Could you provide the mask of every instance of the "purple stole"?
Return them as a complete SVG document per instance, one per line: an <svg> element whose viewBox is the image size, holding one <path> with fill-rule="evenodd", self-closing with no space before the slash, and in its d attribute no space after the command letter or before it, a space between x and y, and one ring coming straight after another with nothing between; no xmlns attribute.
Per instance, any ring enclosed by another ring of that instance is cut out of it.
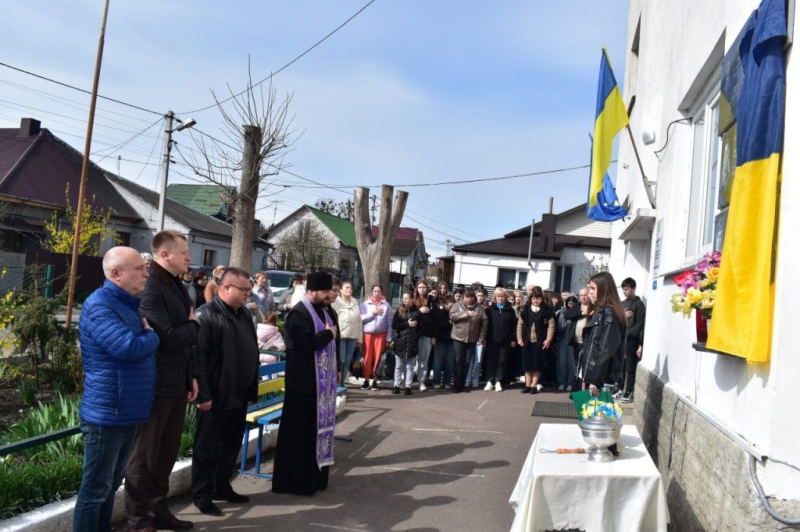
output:
<svg viewBox="0 0 800 532"><path fill-rule="evenodd" d="M317 426L316 461L319 468L333 464L333 446L335 423L337 388L338 384L337 365L334 346L335 339L315 353L315 364L317 383ZM316 333L324 332L326 324L332 326L332 322L326 310L322 309L327 323L322 322L308 298L304 297L302 301L312 318Z"/></svg>

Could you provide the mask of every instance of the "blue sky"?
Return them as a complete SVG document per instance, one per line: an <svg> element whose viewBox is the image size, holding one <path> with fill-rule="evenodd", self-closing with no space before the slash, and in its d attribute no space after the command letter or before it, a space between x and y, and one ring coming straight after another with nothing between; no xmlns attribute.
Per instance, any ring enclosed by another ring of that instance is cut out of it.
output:
<svg viewBox="0 0 800 532"><path fill-rule="evenodd" d="M279 95L294 93L290 111L299 137L286 159L292 172L328 186L372 185L378 194L380 184L426 183L521 174L588 164L601 46L607 46L619 83L623 81L628 2L620 0L530 1L376 0L344 28L272 79ZM211 89L226 95L226 82L238 92L245 84L248 53L254 79L261 80L297 56L364 6L368 0L271 2L139 0L135 3L111 0L99 93L163 113L170 109L182 114L212 104ZM558 174L481 183L411 188L404 225L422 229L431 255L444 255L445 241L466 242L495 238L539 218L552 195L556 213L585 202L588 168ZM101 0L5 2L0 27L6 45L0 61L90 90L102 11ZM82 151L89 96L0 66L0 127L16 127L21 116L31 116ZM156 126L121 149L92 156L115 173L119 154L122 176L156 189L162 143ZM116 145L159 119L156 115L100 101L92 152ZM318 198L347 199L353 192L325 188L273 187L274 195L260 201L259 217L267 224ZM191 114L201 131L221 137L220 113L215 109ZM173 164L169 182L192 182L178 174L190 172ZM195 147L186 131L174 135L181 148ZM309 184L286 174L276 181L285 184Z"/></svg>

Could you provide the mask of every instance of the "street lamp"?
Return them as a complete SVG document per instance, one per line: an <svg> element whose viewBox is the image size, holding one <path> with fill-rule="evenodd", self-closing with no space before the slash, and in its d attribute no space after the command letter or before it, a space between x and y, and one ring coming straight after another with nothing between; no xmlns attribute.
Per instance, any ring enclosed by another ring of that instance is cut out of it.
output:
<svg viewBox="0 0 800 532"><path fill-rule="evenodd" d="M175 118L174 112L168 111L166 115L166 119L165 140L162 167L161 186L161 191L159 200L158 227L158 231L164 230L165 214L165 205L170 159L170 155L172 144L172 133L188 129L196 125L196 120L190 118L183 122ZM172 129L173 120L177 120L181 124L176 128Z"/></svg>

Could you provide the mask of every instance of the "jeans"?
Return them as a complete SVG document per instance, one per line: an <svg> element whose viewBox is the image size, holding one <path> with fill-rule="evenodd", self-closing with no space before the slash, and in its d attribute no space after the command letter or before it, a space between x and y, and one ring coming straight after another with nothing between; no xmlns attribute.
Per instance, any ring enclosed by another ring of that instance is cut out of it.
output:
<svg viewBox="0 0 800 532"><path fill-rule="evenodd" d="M394 387L398 388L403 386L403 380L405 379L404 388L411 388L414 375L414 358L405 358L395 355Z"/></svg>
<svg viewBox="0 0 800 532"><path fill-rule="evenodd" d="M476 345L473 363L467 368L467 373L465 382L468 386L471 382L475 386L477 386L479 382L481 371L481 365L483 357L484 347L483 345Z"/></svg>
<svg viewBox="0 0 800 532"><path fill-rule="evenodd" d="M424 383L428 380L429 368L429 359L432 348L431 342L431 338L426 336L419 336L418 349L415 366L417 373L417 378L420 383Z"/></svg>
<svg viewBox="0 0 800 532"><path fill-rule="evenodd" d="M556 364L557 380L559 385L572 386L574 378L573 357L573 349L567 342L565 337L557 339L556 346Z"/></svg>
<svg viewBox="0 0 800 532"><path fill-rule="evenodd" d="M84 438L84 456L82 480L74 510L73 532L98 531L110 531L115 494L125 476L126 466L134 441L136 426L106 427L91 423L81 423L80 427Z"/></svg>
<svg viewBox="0 0 800 532"><path fill-rule="evenodd" d="M636 370L640 359L637 354L638 347L638 343L629 339L628 340L625 350L624 371L624 392L630 394L634 393Z"/></svg>
<svg viewBox="0 0 800 532"><path fill-rule="evenodd" d="M454 360L453 340L449 340L443 341L439 339L433 349L434 353L434 364L433 362L434 377L433 381L434 385L441 384L444 386L449 386L451 382Z"/></svg>
<svg viewBox="0 0 800 532"><path fill-rule="evenodd" d="M341 338L339 348L340 358L343 364L341 374L341 379L340 386L344 387L346 381L349 375L349 371L357 341L356 339L346 338Z"/></svg>
<svg viewBox="0 0 800 532"><path fill-rule="evenodd" d="M476 343L468 343L457 341L454 341L454 377L453 392L462 392L465 388L466 376L467 370L473 363L476 345Z"/></svg>

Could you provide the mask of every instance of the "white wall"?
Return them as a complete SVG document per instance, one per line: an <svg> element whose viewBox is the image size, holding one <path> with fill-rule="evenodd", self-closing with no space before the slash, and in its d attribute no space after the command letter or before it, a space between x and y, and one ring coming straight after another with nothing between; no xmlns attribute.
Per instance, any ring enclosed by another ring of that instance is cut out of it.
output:
<svg viewBox="0 0 800 532"><path fill-rule="evenodd" d="M581 236L603 238L611 238L611 224L604 222L598 222L590 219L585 215L585 210L582 209L578 211L564 216L559 215L556 225L556 233L563 235Z"/></svg>
<svg viewBox="0 0 800 532"><path fill-rule="evenodd" d="M800 186L796 178L800 168L797 152L790 148L800 142L800 108L798 104L800 69L792 62L790 50L787 71L787 95L783 190L782 194L774 329L772 340L772 361L766 364L750 364L736 357L695 351L691 345L695 338L695 323L671 312L669 299L677 290L671 276L696 262L696 257L685 257L692 155L692 127L678 124L672 126L668 145L659 162L653 152L665 145L667 124L683 116L688 103L699 97L698 89L716 67L716 55L727 52L753 9L758 8L759 0L697 2L693 0L674 0L670 2L629 1L629 47L641 12L641 35L637 77L617 75L618 79L627 79L623 95L627 103L635 86L636 103L630 120L634 138L640 139L642 130L655 130L656 142L650 146L638 145L647 176L657 182L657 218L662 224L661 268L655 273L651 264L656 235L649 241L612 241L611 271L636 278L648 307L642 363L702 408L774 459L800 467L800 427L793 415L800 361L796 353L797 312L790 300L800 292L800 254L793 235L800 226ZM621 135L617 169L617 191L620 198L629 197L633 208L650 208L627 133ZM768 494L791 498L800 498L800 472L770 460L761 477ZM627 222L615 222L613 229L615 238L622 232Z"/></svg>

